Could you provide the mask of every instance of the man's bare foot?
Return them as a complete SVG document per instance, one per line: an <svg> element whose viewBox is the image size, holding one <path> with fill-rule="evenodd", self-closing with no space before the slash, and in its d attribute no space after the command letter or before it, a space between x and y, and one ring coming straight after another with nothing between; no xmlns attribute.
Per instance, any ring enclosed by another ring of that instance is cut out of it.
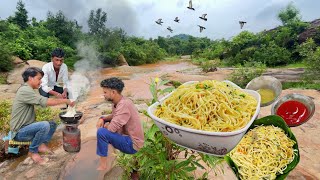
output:
<svg viewBox="0 0 320 180"><path fill-rule="evenodd" d="M45 160L37 153L33 153L29 152L28 154L35 163L40 164L44 164L45 162Z"/></svg>
<svg viewBox="0 0 320 180"><path fill-rule="evenodd" d="M107 168L107 157L100 157L100 160L99 165L97 169L98 170L106 170Z"/></svg>
<svg viewBox="0 0 320 180"><path fill-rule="evenodd" d="M41 153L50 154L54 154L53 151L50 150L45 144L41 144L38 148L38 151Z"/></svg>

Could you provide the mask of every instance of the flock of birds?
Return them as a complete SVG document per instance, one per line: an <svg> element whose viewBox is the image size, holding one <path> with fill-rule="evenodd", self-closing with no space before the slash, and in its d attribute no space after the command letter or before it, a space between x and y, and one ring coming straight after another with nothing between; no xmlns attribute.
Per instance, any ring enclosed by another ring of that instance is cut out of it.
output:
<svg viewBox="0 0 320 180"><path fill-rule="evenodd" d="M194 9L192 5L192 0L189 0L189 6L187 8L191 10L195 11L195 7ZM206 18L207 14L202 14L202 16L198 17L201 19L205 21L209 20ZM162 25L163 21L162 22L162 18L160 18L156 21L155 21L158 25ZM240 27L242 29L244 25L244 24L248 23L244 21L239 21ZM206 27L199 25L198 25L200 29L200 34L205 28L206 30ZM173 20L178 23L180 22L180 21L179 17L177 17ZM170 26L169 26L168 25L167 30L169 30L172 34L173 30Z"/></svg>

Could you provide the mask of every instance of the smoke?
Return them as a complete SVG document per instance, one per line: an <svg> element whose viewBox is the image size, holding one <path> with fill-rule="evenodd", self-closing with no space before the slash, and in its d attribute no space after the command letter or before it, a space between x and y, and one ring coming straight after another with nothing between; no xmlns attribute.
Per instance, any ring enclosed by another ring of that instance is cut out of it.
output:
<svg viewBox="0 0 320 180"><path fill-rule="evenodd" d="M137 16L130 3L126 0L116 0L118 1L110 0L69 0L65 1L59 0L45 0L47 1L39 0L29 0L32 5L32 9L45 9L54 13L57 13L60 9L69 20L77 20L78 24L82 26L84 31L88 31L88 27L87 23L89 16L91 10L95 10L100 8L107 13L107 19L106 26L109 28L116 28L114 27L122 28L127 33L131 35L135 34L137 31L138 23Z"/></svg>
<svg viewBox="0 0 320 180"><path fill-rule="evenodd" d="M83 58L82 59L76 62L74 66L75 70L71 76L69 85L68 89L69 97L72 101L76 100L81 101L89 91L90 89L90 79L86 77L90 77L89 73L93 71L95 72L99 72L99 67L101 67L101 63L98 58L99 54L95 49L93 45L84 43L85 42L81 42L77 44L78 55Z"/></svg>

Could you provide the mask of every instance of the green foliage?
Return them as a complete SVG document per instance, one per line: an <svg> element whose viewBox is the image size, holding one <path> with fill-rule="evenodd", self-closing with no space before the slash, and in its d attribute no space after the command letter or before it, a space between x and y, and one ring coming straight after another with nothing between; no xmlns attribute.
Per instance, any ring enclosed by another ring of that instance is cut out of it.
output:
<svg viewBox="0 0 320 180"><path fill-rule="evenodd" d="M195 152L194 151L180 147L165 137L155 124L152 124L148 126L144 124L145 143L143 148L141 148L135 155L130 155L121 153L118 157L117 163L125 170L123 177L125 179L129 179L130 174L133 170L138 171L141 179L195 179L193 173L198 168L205 169L205 172L200 179L207 179L209 172L223 161L224 159ZM168 92L172 91L172 89L164 88L166 89L160 89L161 86L169 82L170 81L163 81L157 78L151 80L150 86L150 90L153 96L152 103L158 101L159 96Z"/></svg>
<svg viewBox="0 0 320 180"><path fill-rule="evenodd" d="M286 8L282 9L278 15L279 20L284 24L282 25L286 25L294 22L301 21L300 13L298 9L292 4L294 3L289 3Z"/></svg>
<svg viewBox="0 0 320 180"><path fill-rule="evenodd" d="M266 68L265 64L254 62L246 62L244 65L237 69L232 72L228 78L228 79L236 84L242 88L246 88L245 87L250 81L256 77L260 76L265 72Z"/></svg>
<svg viewBox="0 0 320 180"><path fill-rule="evenodd" d="M290 63L290 52L286 49L282 47L279 47L275 42L271 41L268 45L262 45L261 48L257 49L258 50L254 52L252 59L256 62L262 62L262 63L267 65L268 66L275 66L279 65L288 64Z"/></svg>
<svg viewBox="0 0 320 180"><path fill-rule="evenodd" d="M142 39L138 38L128 38L125 43L124 42L122 46L120 49L121 54L123 54L127 61L129 65L139 65L149 63L153 63L162 59L165 57L166 53L164 50L159 47L159 45L154 42L150 41L146 41Z"/></svg>
<svg viewBox="0 0 320 180"><path fill-rule="evenodd" d="M28 21L29 23L28 17L28 13L23 2L21 1L23 0L19 0L17 4L17 8L16 6L17 11L15 12L15 16L11 17L8 18L8 21L17 25L22 29L26 29L28 26Z"/></svg>
<svg viewBox="0 0 320 180"><path fill-rule="evenodd" d="M221 64L220 59L214 59L216 60L203 61L200 65L200 66L204 72L212 72L217 70L217 67Z"/></svg>
<svg viewBox="0 0 320 180"><path fill-rule="evenodd" d="M1 133L5 134L9 132L10 128L11 113L12 107L12 102L8 101L4 100L6 101L0 101L0 135ZM36 121L39 121L56 120L59 124L59 121L57 121L59 119L58 116L59 111L55 109L52 109L49 107L44 108L36 107Z"/></svg>
<svg viewBox="0 0 320 180"><path fill-rule="evenodd" d="M6 134L8 132L9 132L10 127L9 122L10 122L11 110L12 103L10 101L6 101L6 100L4 101L0 101L0 135L1 133Z"/></svg>
<svg viewBox="0 0 320 180"><path fill-rule="evenodd" d="M297 48L297 50L300 56L305 57L307 57L313 54L316 49L317 46L316 45L313 39L312 38L308 38L307 41L302 44L300 44Z"/></svg>
<svg viewBox="0 0 320 180"><path fill-rule="evenodd" d="M5 84L7 83L6 79L7 81L7 75L3 73L0 73L0 84Z"/></svg>
<svg viewBox="0 0 320 180"><path fill-rule="evenodd" d="M12 55L8 47L6 46L8 45L3 44L3 42L0 36L0 48L1 46L0 51L0 72L5 72L10 71L13 67L13 60Z"/></svg>
<svg viewBox="0 0 320 180"><path fill-rule="evenodd" d="M47 18L45 25L46 28L54 33L54 36L58 38L63 44L75 48L76 43L79 39L79 36L81 29L80 25L79 27L76 21L71 21L66 18L62 11L58 11L56 15L55 15L50 12L48 13Z"/></svg>
<svg viewBox="0 0 320 180"><path fill-rule="evenodd" d="M304 76L307 81L311 81L311 82L316 80L320 80L320 65L319 67L320 61L320 47L317 47L317 48L314 53L310 52L306 58L306 62L307 68L305 71Z"/></svg>
<svg viewBox="0 0 320 180"><path fill-rule="evenodd" d="M299 89L311 89L320 90L320 83L318 82L311 82L303 80L302 81L296 82L282 82L282 87L284 90L287 89L292 89L290 88Z"/></svg>
<svg viewBox="0 0 320 180"><path fill-rule="evenodd" d="M35 110L36 112L36 121L44 121L53 120L57 121L59 118L58 119L59 110L50 108L50 107L43 108L38 106L37 105Z"/></svg>

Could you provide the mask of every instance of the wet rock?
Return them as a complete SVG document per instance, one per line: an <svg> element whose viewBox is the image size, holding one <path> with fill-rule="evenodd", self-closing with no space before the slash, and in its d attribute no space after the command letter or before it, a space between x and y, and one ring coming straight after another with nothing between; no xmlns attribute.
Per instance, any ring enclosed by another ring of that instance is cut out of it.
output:
<svg viewBox="0 0 320 180"><path fill-rule="evenodd" d="M135 105L139 112L142 112L147 110L148 106L148 105L144 103L145 104L135 104Z"/></svg>
<svg viewBox="0 0 320 180"><path fill-rule="evenodd" d="M33 160L29 157L25 159L21 164L24 165L28 165L26 166L31 165L33 164Z"/></svg>
<svg viewBox="0 0 320 180"><path fill-rule="evenodd" d="M0 164L0 173L2 173L6 171L7 167L5 167L9 164L7 163L9 162L5 161L1 163ZM1 178L0 177L0 179L1 179Z"/></svg>
<svg viewBox="0 0 320 180"><path fill-rule="evenodd" d="M25 173L25 177L29 179L35 177L36 174L37 176L37 172L38 173L36 169L30 169L29 171Z"/></svg>

